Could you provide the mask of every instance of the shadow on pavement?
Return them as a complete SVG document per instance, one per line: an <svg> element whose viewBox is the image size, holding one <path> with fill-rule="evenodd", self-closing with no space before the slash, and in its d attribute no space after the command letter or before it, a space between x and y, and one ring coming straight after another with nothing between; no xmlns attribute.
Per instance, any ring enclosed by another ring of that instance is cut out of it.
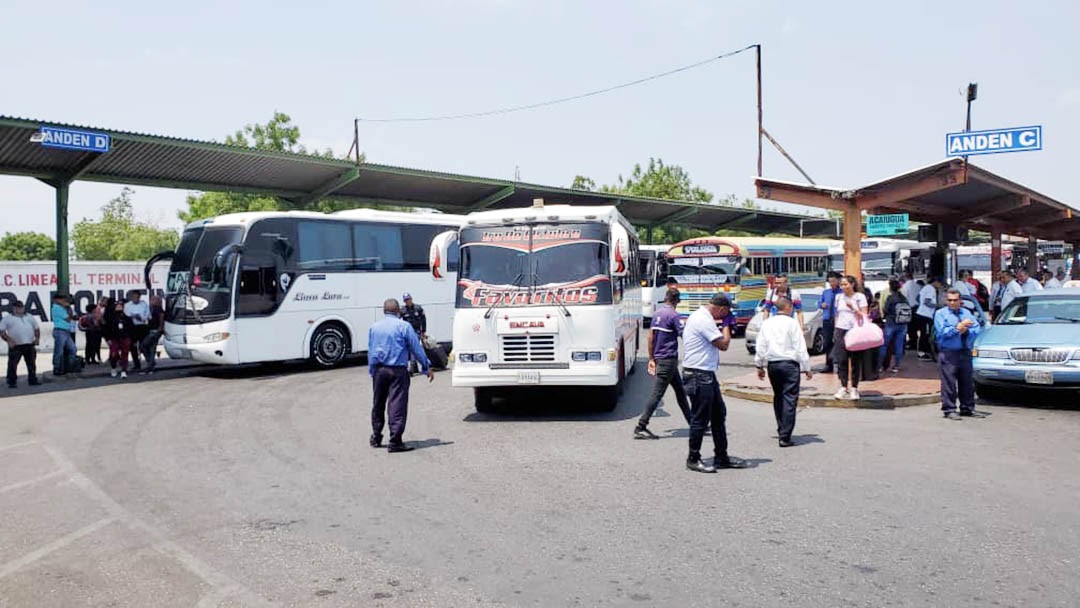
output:
<svg viewBox="0 0 1080 608"><path fill-rule="evenodd" d="M413 441L406 441L407 444L412 446L417 450L451 445L455 443L454 441L447 441L437 438L426 439Z"/></svg>
<svg viewBox="0 0 1080 608"><path fill-rule="evenodd" d="M204 366L186 361L181 362L160 359L156 370L151 374L145 374L129 369L127 378L111 377L108 364L88 365L80 373L55 376L50 372L38 374L40 385L29 386L25 375L19 377L17 389L0 388L0 399L101 387L119 384L140 384L183 377L197 372Z"/></svg>
<svg viewBox="0 0 1080 608"><path fill-rule="evenodd" d="M653 378L644 373L644 364L639 360L634 373L625 380L623 392L614 411L602 411L604 390L594 387L548 387L510 388L502 395L494 397L491 411L486 413L472 412L462 419L467 422L534 421L589 421L594 420L615 421L628 420L639 416L644 402L651 391ZM666 398L675 399L669 390Z"/></svg>
<svg viewBox="0 0 1080 608"><path fill-rule="evenodd" d="M820 438L817 434L804 434L802 435L792 435L792 441L795 447L811 444L827 443L824 439Z"/></svg>

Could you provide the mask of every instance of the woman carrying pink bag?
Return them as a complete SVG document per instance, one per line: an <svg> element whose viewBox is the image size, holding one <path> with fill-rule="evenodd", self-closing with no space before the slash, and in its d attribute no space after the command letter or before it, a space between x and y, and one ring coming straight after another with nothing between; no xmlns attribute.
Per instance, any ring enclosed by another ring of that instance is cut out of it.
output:
<svg viewBox="0 0 1080 608"><path fill-rule="evenodd" d="M845 276L840 281L841 293L836 295L834 311L836 311L833 355L833 359L836 364L841 387L833 397L837 399L859 399L858 386L862 373L864 350L874 347L872 339L863 334L876 326L869 320L867 296L858 291L858 284L853 276ZM853 333L853 339L849 346L847 339L849 332ZM876 346L880 346L882 342L878 340ZM848 389L849 379L852 386Z"/></svg>

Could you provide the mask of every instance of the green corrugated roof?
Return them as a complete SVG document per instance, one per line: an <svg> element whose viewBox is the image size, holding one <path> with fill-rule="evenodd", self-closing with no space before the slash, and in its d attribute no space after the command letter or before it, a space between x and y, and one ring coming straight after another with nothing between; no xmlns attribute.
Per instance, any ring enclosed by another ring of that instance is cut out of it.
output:
<svg viewBox="0 0 1080 608"><path fill-rule="evenodd" d="M672 221L707 230L730 227L753 232L798 234L802 223L806 235L834 236L834 221L790 214L587 191L370 163L357 166L351 161L296 153L269 151L204 141L37 120L0 116L0 174L24 175L48 181L64 180L77 172L77 180L209 191L216 190L268 194L304 202L326 196L359 204L379 203L435 208L460 214L476 208L499 208L529 206L534 198L544 198L546 202L586 205L616 205L631 222L642 226ZM100 155L44 147L29 140L43 125L107 133L112 139L111 151Z"/></svg>

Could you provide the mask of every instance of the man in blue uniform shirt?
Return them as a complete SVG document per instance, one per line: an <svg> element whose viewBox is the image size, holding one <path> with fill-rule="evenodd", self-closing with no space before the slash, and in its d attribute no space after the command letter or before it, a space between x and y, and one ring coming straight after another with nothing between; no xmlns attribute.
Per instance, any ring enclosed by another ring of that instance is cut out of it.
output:
<svg viewBox="0 0 1080 608"><path fill-rule="evenodd" d="M680 303L680 292L676 289L668 289L665 294L664 305L657 310L652 318L648 340L648 350L649 358L647 370L648 374L655 377L653 389L645 404L645 408L634 431L634 439L660 439L647 428L652 416L661 403L668 386L672 387L679 407L688 424L690 420L690 407L678 368L679 357L678 340L682 333L682 325L675 307Z"/></svg>
<svg viewBox="0 0 1080 608"><path fill-rule="evenodd" d="M934 328L939 351L938 357L941 382L942 409L945 419L958 420L962 417L984 417L974 409L974 390L972 356L971 350L976 337L980 331L980 325L971 312L962 306L961 293L955 289L949 289L946 296L946 307L937 310L934 314ZM959 415L957 411L957 397L959 397Z"/></svg>
<svg viewBox="0 0 1080 608"><path fill-rule="evenodd" d="M394 298L384 301L384 318L371 326L368 338L368 354L369 372L373 380L372 435L369 442L372 447L381 447L388 409L390 434L388 452L403 452L415 449L401 440L406 425L410 379L407 367L410 355L420 363L423 373L433 382L434 376L418 335L411 325L400 318L401 314L399 303Z"/></svg>

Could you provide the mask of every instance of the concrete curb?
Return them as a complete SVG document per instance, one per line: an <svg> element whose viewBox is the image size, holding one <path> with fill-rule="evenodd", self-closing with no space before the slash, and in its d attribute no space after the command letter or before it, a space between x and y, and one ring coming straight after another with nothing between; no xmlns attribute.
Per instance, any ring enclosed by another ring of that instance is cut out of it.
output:
<svg viewBox="0 0 1080 608"><path fill-rule="evenodd" d="M904 394L896 395L864 394L859 401L834 399L831 395L822 395L812 389L808 389L801 394L799 400L799 406L806 407L856 408L865 409L894 409L900 407L905 407L940 404L940 393L924 394ZM770 390L733 383L724 382L721 387L724 395L736 398L772 404L773 394Z"/></svg>

